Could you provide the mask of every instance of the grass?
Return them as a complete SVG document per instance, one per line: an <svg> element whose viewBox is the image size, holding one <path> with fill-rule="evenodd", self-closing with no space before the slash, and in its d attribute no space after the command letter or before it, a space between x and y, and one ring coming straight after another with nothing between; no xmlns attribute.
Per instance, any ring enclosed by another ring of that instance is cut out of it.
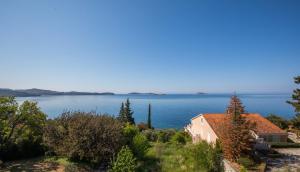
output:
<svg viewBox="0 0 300 172"><path fill-rule="evenodd" d="M191 153L189 147L190 149L191 144L184 145L171 143L154 143L150 144L152 145L147 154L144 161L143 162L139 162L139 166L138 171L141 172L154 172L158 171L167 172L191 172L195 171L200 172L205 170L201 168L202 167L196 165L196 160L192 158L193 157L189 154Z"/></svg>

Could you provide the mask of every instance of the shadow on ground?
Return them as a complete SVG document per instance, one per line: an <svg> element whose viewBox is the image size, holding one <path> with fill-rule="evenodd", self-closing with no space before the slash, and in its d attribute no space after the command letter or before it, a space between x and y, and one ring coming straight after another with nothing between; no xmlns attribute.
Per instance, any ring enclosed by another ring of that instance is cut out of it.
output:
<svg viewBox="0 0 300 172"><path fill-rule="evenodd" d="M30 172L44 172L55 171L62 172L64 171L64 167L58 163L56 162L42 162L40 158L35 159L25 160L15 161L9 162L4 164L4 168L0 169L1 172L11 172L9 171L18 172L25 172L23 171Z"/></svg>

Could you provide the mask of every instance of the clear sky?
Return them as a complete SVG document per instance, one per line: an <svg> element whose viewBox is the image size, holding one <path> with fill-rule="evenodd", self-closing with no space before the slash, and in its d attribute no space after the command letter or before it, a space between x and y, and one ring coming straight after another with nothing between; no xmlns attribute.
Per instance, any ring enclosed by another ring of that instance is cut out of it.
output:
<svg viewBox="0 0 300 172"><path fill-rule="evenodd" d="M123 93L135 91L144 92L188 93L199 92L291 92L294 87L293 77L300 74L300 0L227 0L223 1L181 0L82 0L78 1L72 0L34 0L0 0L0 88L38 88L65 91L73 90L80 91L108 91Z"/></svg>

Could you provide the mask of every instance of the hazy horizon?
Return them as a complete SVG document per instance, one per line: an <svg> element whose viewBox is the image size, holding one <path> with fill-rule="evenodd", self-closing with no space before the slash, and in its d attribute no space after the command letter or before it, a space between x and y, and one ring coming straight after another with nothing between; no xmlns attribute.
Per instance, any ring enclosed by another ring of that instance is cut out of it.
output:
<svg viewBox="0 0 300 172"><path fill-rule="evenodd" d="M46 1L30 0L26 1L2 0L0 4L0 62L2 71L0 75L0 88L21 89L34 88L61 91L112 92L118 93L141 92L170 93L194 93L198 92L215 93L257 93L291 93L296 86L293 82L293 77L299 75L300 53L300 9L300 1L295 0L281 1L262 0L222 2L218 1L173 1L163 0L143 1L133 0L129 3L122 1L111 0L107 1L52 0Z"/></svg>

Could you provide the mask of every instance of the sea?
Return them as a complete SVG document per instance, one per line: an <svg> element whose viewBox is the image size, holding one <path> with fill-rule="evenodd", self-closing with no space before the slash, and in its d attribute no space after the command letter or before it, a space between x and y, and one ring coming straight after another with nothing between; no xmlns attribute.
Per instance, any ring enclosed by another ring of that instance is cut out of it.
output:
<svg viewBox="0 0 300 172"><path fill-rule="evenodd" d="M55 118L67 111L73 111L96 112L100 114L105 114L117 116L122 102L125 102L128 97L130 101L136 123L145 122L147 121L148 105L151 104L152 109L152 123L155 128L175 128L180 129L189 123L191 118L199 114L208 113L224 113L229 103L232 94L178 94L156 95L150 95L136 94L132 95L128 94L117 94L115 95L96 95L64 96L50 96L28 97L17 97L17 102L21 103L26 100L36 101L43 112L47 114L48 118ZM264 116L271 114L275 114L283 117L289 119L293 117L294 113L292 106L285 102L291 98L291 94L238 94L239 97L245 107L245 110L250 113L258 113Z"/></svg>

